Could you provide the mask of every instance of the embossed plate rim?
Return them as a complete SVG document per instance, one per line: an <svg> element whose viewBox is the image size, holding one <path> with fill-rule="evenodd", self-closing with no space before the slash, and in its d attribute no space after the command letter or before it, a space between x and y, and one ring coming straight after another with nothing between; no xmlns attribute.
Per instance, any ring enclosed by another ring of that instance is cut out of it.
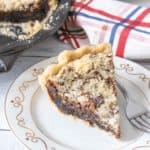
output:
<svg viewBox="0 0 150 150"><path fill-rule="evenodd" d="M118 72L121 71L125 71L123 72L130 75L128 76L133 76L133 78L138 78L138 80L144 84L147 89L149 88L150 91L149 83L150 81L150 72L141 66L138 65L132 62L121 58L115 57L115 66L117 66ZM30 147L28 141L33 140L33 144L37 139L41 139L35 135L31 133L27 134L27 142L23 142L22 139L23 141L22 137L18 137L17 133L16 132L12 127L12 123L8 118L8 114L7 114L9 110L7 110L6 106L7 106L6 104L8 100L7 96L8 96L10 89L13 88L14 83L18 80L21 75L12 83L12 84L9 89L5 100L5 113L7 120L8 123L13 132L24 145L29 148L31 147L31 143L30 142ZM37 66L41 66L39 65L49 62L54 62L56 59L56 57L54 57L38 63L28 69L23 73L21 74L27 74L32 71L33 71L34 75L37 75L42 72L42 70L38 72L38 70L33 69L36 68L41 68ZM148 140L147 138L144 142L143 140L143 145L139 145L137 144L133 146L131 143L131 149L137 149L142 146L142 147L145 146L147 147L148 145L150 148L150 136ZM56 150L57 149L56 146L51 145L51 147L48 147L44 142L42 143L46 145L45 148L46 150L48 149L52 150ZM132 68L136 66L138 68L140 68L139 71L132 69ZM148 95L148 100L150 103L150 95ZM120 61L120 69L117 65L118 62L118 65ZM65 150L68 148L63 148L63 146L61 149ZM25 83L24 86L27 86ZM42 138L41 142L43 140ZM45 65L44 68L46 67ZM136 141L135 142L136 144Z"/></svg>

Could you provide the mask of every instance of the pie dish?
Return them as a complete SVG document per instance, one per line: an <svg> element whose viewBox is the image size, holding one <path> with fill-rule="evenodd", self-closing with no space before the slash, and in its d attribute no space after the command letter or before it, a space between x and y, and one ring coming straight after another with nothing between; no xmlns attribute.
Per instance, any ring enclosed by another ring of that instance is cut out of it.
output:
<svg viewBox="0 0 150 150"><path fill-rule="evenodd" d="M42 86L47 91L51 101L57 109L64 114L66 114L75 118L78 118L89 124L90 126L97 127L106 131L117 138L120 138L120 119L119 108L117 98L117 93L115 80L114 73L114 69L112 53L110 44L104 43L95 46L84 46L76 50L71 51L67 50L59 54L58 59L58 64L52 64L45 69L44 73L39 76L39 81Z"/></svg>
<svg viewBox="0 0 150 150"><path fill-rule="evenodd" d="M28 39L30 38L38 32L43 29L47 30L50 28L47 23L48 19L52 16L52 12L57 8L58 1L56 0L11 0L8 1L4 0L0 0L0 32L1 34L20 39Z"/></svg>

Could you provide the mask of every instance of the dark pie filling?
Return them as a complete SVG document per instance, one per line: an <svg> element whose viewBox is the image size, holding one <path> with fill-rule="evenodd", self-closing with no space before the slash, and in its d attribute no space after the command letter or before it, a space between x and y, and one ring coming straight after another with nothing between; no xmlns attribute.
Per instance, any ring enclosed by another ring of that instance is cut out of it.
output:
<svg viewBox="0 0 150 150"><path fill-rule="evenodd" d="M39 20L39 21L43 20L46 16L50 8L49 3L48 5L48 0L41 0L37 5L35 8L33 4L32 4L25 10L20 11L18 10L14 11L13 9L13 11L9 11L5 12L6 11L0 11L0 21L10 22L17 23L32 21Z"/></svg>
<svg viewBox="0 0 150 150"><path fill-rule="evenodd" d="M94 99L93 103L88 104L84 106L83 107L80 103L73 101L74 102L70 102L67 98L60 94L57 93L59 93L56 86L55 85L52 81L48 81L46 86L48 91L49 95L54 102L56 104L60 111L66 114L74 116L86 121L89 122L89 123L91 126L96 125L100 128L105 130L108 131L112 132L116 137L117 138L121 137L120 136L120 132L117 136L116 134L111 127L106 124L102 122L101 121L99 116L95 114L92 110L97 108L98 107L103 104L104 101L103 101L102 97L94 98Z"/></svg>

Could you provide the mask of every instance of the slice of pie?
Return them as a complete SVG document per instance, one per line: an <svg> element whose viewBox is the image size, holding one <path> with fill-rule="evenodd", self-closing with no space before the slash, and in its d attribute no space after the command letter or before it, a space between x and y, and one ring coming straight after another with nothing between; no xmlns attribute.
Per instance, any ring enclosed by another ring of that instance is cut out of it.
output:
<svg viewBox="0 0 150 150"><path fill-rule="evenodd" d="M87 122L92 126L94 126L104 130L112 134L117 138L120 138L120 125L119 127L120 121L119 108L118 104L117 99L116 85L114 77L114 66L113 64L111 48L109 44L102 44L95 46L84 46L76 50L72 51L65 51L61 53L58 57L58 64L51 64L44 72L39 78L40 84L44 85L46 88L50 97L51 102L53 102L60 112L63 112L64 114L71 115Z"/></svg>

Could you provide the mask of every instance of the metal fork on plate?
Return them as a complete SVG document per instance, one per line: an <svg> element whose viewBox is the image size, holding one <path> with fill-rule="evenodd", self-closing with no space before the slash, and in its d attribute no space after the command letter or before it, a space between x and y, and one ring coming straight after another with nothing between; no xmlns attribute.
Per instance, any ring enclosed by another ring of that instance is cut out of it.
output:
<svg viewBox="0 0 150 150"><path fill-rule="evenodd" d="M132 124L134 126L140 130L144 131L145 132L150 133L150 111L149 111L144 107L141 105L137 103L132 99L129 96L126 89L118 82L117 83L118 87L121 91L123 95L127 102L126 110L124 111L126 111L126 115L128 119Z"/></svg>

